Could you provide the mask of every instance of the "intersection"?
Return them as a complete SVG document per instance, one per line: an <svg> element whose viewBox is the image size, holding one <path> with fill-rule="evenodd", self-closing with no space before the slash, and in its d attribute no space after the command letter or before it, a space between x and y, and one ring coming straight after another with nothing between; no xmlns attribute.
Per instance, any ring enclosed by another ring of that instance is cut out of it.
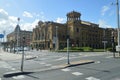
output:
<svg viewBox="0 0 120 80"><path fill-rule="evenodd" d="M57 52L41 51L37 51L33 50L35 51L26 51L25 53L24 68L25 74L15 75L14 75L10 77L6 77L5 74L11 73L20 72L21 57L21 53L17 54L9 53L5 53L11 55L11 58L7 58L0 61L0 65L2 65L0 68L0 74L1 80L38 80L75 80L115 80L120 79L119 75L120 75L119 69L120 65L120 59L118 58L113 58L113 56L111 52L70 52L70 63L72 64L76 62L86 61L84 63L87 61L94 61L94 62L87 64L81 64L73 66L67 66L66 68L67 62L67 53L63 52L59 53ZM16 58L13 57L17 56L16 57ZM59 66L63 65L62 66L62 67ZM3 54L2 52L1 55Z"/></svg>

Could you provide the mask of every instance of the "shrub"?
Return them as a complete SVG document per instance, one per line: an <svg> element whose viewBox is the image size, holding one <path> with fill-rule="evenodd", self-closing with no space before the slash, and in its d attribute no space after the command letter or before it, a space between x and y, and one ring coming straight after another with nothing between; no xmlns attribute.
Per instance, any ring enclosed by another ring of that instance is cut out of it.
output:
<svg viewBox="0 0 120 80"><path fill-rule="evenodd" d="M79 47L69 47L69 50L78 51L83 51L83 49ZM67 48L64 48L64 50L67 50Z"/></svg>
<svg viewBox="0 0 120 80"><path fill-rule="evenodd" d="M81 48L85 51L93 51L93 48L89 47L83 47Z"/></svg>

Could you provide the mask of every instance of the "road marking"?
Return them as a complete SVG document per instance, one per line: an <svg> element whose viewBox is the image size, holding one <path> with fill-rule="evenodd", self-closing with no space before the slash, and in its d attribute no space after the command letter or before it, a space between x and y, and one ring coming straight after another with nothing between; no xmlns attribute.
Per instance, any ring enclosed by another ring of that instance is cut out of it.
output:
<svg viewBox="0 0 120 80"><path fill-rule="evenodd" d="M114 56L108 56L105 58L112 58Z"/></svg>
<svg viewBox="0 0 120 80"><path fill-rule="evenodd" d="M0 80L2 80L1 77Z"/></svg>
<svg viewBox="0 0 120 80"><path fill-rule="evenodd" d="M61 70L66 72L71 70L67 68L63 69L61 69Z"/></svg>
<svg viewBox="0 0 120 80"><path fill-rule="evenodd" d="M57 61L67 59L67 57L62 57L58 59L55 60L59 60Z"/></svg>
<svg viewBox="0 0 120 80"><path fill-rule="evenodd" d="M84 75L82 74L84 73L77 72L73 72L72 74L76 76Z"/></svg>
<svg viewBox="0 0 120 80"><path fill-rule="evenodd" d="M22 79L26 77L24 75L21 75L12 77L14 79Z"/></svg>
<svg viewBox="0 0 120 80"><path fill-rule="evenodd" d="M11 70L17 70L15 68L11 68Z"/></svg>
<svg viewBox="0 0 120 80"><path fill-rule="evenodd" d="M95 63L102 63L99 61L95 61Z"/></svg>
<svg viewBox="0 0 120 80"><path fill-rule="evenodd" d="M43 65L47 63L43 62L40 62L39 64L43 64Z"/></svg>
<svg viewBox="0 0 120 80"><path fill-rule="evenodd" d="M79 53L80 56L84 55L80 53Z"/></svg>
<svg viewBox="0 0 120 80"><path fill-rule="evenodd" d="M91 76L91 77L86 78L84 79L91 80L101 80L97 78Z"/></svg>
<svg viewBox="0 0 120 80"><path fill-rule="evenodd" d="M51 68L58 68L58 66L51 66Z"/></svg>
<svg viewBox="0 0 120 80"><path fill-rule="evenodd" d="M51 66L53 64L45 64L45 66Z"/></svg>

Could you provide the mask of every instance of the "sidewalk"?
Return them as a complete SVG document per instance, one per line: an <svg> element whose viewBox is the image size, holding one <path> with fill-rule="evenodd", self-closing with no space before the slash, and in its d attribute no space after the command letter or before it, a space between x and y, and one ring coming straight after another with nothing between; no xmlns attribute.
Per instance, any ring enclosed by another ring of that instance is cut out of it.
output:
<svg viewBox="0 0 120 80"><path fill-rule="evenodd" d="M3 60L7 61L8 59L8 61L11 60L18 60L22 58L22 53L17 54L16 52L16 54L7 52L5 52L2 50L0 50L0 59ZM28 55L26 56L25 54L25 59L29 59L34 58L32 56Z"/></svg>
<svg viewBox="0 0 120 80"><path fill-rule="evenodd" d="M81 65L90 64L96 62L93 60L81 60L79 61L74 61L69 64L65 64L55 65L48 68L38 69L31 69L33 70L29 69L26 69L23 71L28 72L37 72L48 71L53 70L62 69L70 67L73 67Z"/></svg>
<svg viewBox="0 0 120 80"><path fill-rule="evenodd" d="M48 71L60 69L64 69L65 68L77 66L87 64L94 63L94 61L92 60L81 60L76 62L71 62L71 64L70 64L56 65L56 66L48 68L41 69L31 70L24 70L23 72L19 71L16 71L4 73L3 77L7 78L15 76L24 75L25 75L38 72Z"/></svg>

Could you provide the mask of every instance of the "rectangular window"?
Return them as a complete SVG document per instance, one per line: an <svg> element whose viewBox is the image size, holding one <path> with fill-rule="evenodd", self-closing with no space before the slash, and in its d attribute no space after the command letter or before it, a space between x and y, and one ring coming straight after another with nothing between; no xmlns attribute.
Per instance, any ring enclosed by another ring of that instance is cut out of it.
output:
<svg viewBox="0 0 120 80"><path fill-rule="evenodd" d="M79 28L76 28L76 32L79 32Z"/></svg>

